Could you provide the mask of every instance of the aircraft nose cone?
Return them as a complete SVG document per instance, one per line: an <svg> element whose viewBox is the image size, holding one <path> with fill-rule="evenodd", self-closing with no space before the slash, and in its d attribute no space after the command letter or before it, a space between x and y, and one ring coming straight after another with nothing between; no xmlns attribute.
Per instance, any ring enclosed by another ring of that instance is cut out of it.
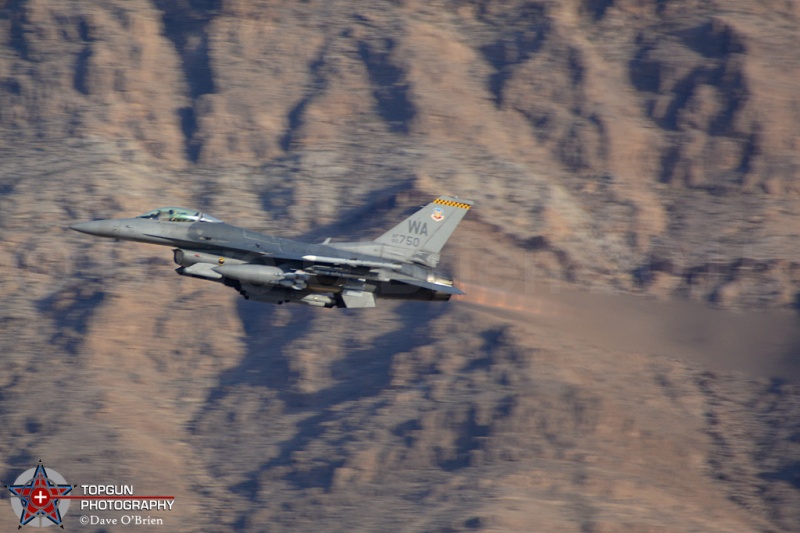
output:
<svg viewBox="0 0 800 533"><path fill-rule="evenodd" d="M95 221L85 222L75 224L70 226L70 229L84 233L97 236L114 236L118 231L118 226L116 222L111 220L99 220Z"/></svg>
<svg viewBox="0 0 800 533"><path fill-rule="evenodd" d="M78 223L69 226L70 229L84 233L90 234L94 233L93 230L94 226L94 222L84 222Z"/></svg>

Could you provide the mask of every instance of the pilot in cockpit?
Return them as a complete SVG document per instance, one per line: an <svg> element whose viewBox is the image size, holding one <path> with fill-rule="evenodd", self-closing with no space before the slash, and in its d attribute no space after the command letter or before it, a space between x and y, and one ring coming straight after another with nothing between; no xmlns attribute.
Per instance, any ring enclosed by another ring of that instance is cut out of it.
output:
<svg viewBox="0 0 800 533"><path fill-rule="evenodd" d="M221 222L219 219L199 212L199 211L184 208L166 207L154 210L139 216L138 218L148 219L160 221L191 223L200 221L207 222Z"/></svg>

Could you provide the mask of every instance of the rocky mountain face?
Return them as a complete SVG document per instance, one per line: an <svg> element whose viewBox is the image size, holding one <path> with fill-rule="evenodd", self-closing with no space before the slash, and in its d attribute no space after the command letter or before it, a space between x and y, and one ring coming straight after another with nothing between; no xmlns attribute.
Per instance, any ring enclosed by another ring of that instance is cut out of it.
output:
<svg viewBox="0 0 800 533"><path fill-rule="evenodd" d="M800 5L795 1L591 0L390 2L239 0L8 0L0 4L0 260L0 348L1 473L6 484L41 459L76 483L132 483L138 491L176 494L175 511L162 515L172 529L374 531L793 531L800 522L800 406L796 309L800 292L800 157L800 99L797 86ZM443 304L385 304L373 311L273 307L245 302L226 288L172 275L168 248L96 240L66 230L75 221L139 214L162 205L192 205L239 226L305 240L374 238L415 206L445 192L477 201L445 252L444 267L469 289L467 299ZM712 367L687 355L699 346L725 365L734 352L755 367L781 363L758 375ZM667 306L675 299L740 313L687 311ZM66 526L79 528L79 513L71 509ZM661 339L640 347L633 334ZM9 510L0 519L11 528L17 523ZM609 293L637 293L633 301Z"/></svg>

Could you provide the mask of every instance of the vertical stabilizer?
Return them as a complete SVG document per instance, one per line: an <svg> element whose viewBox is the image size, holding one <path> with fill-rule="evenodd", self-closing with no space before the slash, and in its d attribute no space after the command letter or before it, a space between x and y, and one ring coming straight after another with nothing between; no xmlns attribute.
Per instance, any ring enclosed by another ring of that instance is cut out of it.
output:
<svg viewBox="0 0 800 533"><path fill-rule="evenodd" d="M446 196L441 196L375 240L375 242L391 247L393 251L393 256L398 256L433 267L439 262L439 253L468 210L473 205L473 201Z"/></svg>

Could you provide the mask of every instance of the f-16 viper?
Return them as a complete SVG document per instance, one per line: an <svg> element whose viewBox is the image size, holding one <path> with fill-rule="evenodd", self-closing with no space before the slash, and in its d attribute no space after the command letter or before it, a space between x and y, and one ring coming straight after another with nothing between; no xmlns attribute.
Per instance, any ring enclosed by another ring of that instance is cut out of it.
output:
<svg viewBox="0 0 800 533"><path fill-rule="evenodd" d="M453 294L464 294L453 285L453 280L436 271L442 248L474 202L454 197L441 196L373 241L332 243L329 238L322 244L305 243L263 234L227 224L205 213L178 207L159 208L134 218L99 220L72 225L71 229L95 236L172 246L178 274L218 282L235 289L247 299L278 304L298 303L312 306L358 308L375 307L375 298L410 300L447 301Z"/></svg>

